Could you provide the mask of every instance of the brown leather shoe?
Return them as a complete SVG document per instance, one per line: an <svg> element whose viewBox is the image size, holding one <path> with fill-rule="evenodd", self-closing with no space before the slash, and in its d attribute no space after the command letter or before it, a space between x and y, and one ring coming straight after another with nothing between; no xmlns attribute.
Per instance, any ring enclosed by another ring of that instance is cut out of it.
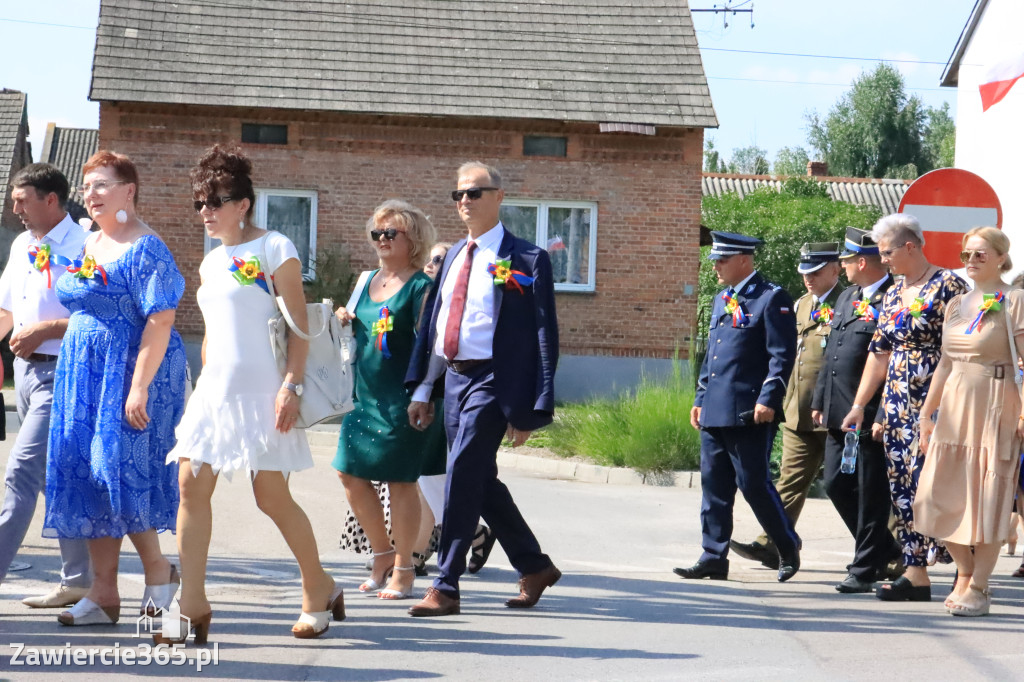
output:
<svg viewBox="0 0 1024 682"><path fill-rule="evenodd" d="M521 578L518 584L520 591L520 595L505 602L506 606L510 608L529 608L534 606L539 600L544 590L558 582L562 575L558 568L552 565L541 571L525 575Z"/></svg>
<svg viewBox="0 0 1024 682"><path fill-rule="evenodd" d="M460 600L456 598L452 598L430 586L426 592L422 601L408 610L409 614L414 617L429 617L451 615L456 615L460 614Z"/></svg>

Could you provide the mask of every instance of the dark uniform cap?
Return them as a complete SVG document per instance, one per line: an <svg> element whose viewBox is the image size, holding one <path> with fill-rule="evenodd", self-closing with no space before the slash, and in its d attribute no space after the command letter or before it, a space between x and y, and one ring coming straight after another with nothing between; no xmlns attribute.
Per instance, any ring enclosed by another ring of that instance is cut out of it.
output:
<svg viewBox="0 0 1024 682"><path fill-rule="evenodd" d="M879 254L879 250L877 245L872 238L870 231L847 226L845 236L844 249L840 255L840 258L844 258Z"/></svg>
<svg viewBox="0 0 1024 682"><path fill-rule="evenodd" d="M756 248L763 243L760 239L735 233L711 231L712 241L712 247L708 260L718 260L729 256L741 254L753 254Z"/></svg>
<svg viewBox="0 0 1024 682"><path fill-rule="evenodd" d="M801 274L809 274L815 272L831 262L838 262L839 256L839 244L836 242L828 242L824 243L806 243L802 246L800 251L801 255L798 271Z"/></svg>

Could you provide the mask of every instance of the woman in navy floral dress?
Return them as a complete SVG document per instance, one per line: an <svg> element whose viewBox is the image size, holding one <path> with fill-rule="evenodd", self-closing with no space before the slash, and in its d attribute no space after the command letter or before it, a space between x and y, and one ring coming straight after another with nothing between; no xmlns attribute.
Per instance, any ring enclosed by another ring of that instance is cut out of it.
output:
<svg viewBox="0 0 1024 682"><path fill-rule="evenodd" d="M134 213L138 182L135 166L124 156L101 150L87 162L82 195L100 231L87 238L82 256L54 283L60 301L71 313L57 361L47 463L44 537L87 538L95 581L86 597L57 618L64 625L110 624L118 620L120 601L117 585L118 559L124 535L130 538L142 559L146 581L143 609L151 596L154 608L168 608L178 585L177 572L160 550L156 532L175 528L178 503L177 466L165 466L165 456L175 443L174 430L183 413L186 370L185 346L173 326L176 307L184 291L184 281L167 246Z"/></svg>
<svg viewBox="0 0 1024 682"><path fill-rule="evenodd" d="M863 418L863 406L884 381L883 402L884 422L873 427L873 435L884 442L898 540L902 548L906 574L892 583L879 588L875 596L886 601L908 600L928 601L931 593L927 567L937 561L948 563L951 559L940 542L914 532L912 506L924 457L916 445L919 429L919 414L941 355L942 332L947 302L968 290L966 283L954 273L930 264L923 252L924 239L918 221L910 215L896 214L881 219L871 231L883 261L894 275L902 275L888 291L879 314L878 326L869 348L870 353L852 410L844 421L844 429L859 429Z"/></svg>

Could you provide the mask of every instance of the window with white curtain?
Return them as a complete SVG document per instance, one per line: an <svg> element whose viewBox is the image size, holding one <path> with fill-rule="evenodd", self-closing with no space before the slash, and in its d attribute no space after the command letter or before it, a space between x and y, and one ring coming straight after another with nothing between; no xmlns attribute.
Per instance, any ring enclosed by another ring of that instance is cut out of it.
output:
<svg viewBox="0 0 1024 682"><path fill-rule="evenodd" d="M546 249L551 259L555 291L595 291L596 240L597 230L597 203L587 202L505 199L500 210L500 218L504 227L517 236Z"/></svg>

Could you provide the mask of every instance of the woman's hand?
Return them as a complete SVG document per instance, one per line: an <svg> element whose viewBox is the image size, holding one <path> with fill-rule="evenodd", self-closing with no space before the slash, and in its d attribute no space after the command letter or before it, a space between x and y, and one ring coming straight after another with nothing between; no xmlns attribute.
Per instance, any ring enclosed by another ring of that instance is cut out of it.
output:
<svg viewBox="0 0 1024 682"><path fill-rule="evenodd" d="M1020 439L1024 440L1024 415L1018 418L1016 433Z"/></svg>
<svg viewBox="0 0 1024 682"><path fill-rule="evenodd" d="M920 419L919 432L919 449L922 454L926 454L929 446L931 437L935 427L934 421L928 417L923 417Z"/></svg>
<svg viewBox="0 0 1024 682"><path fill-rule="evenodd" d="M871 434L873 439L877 442L883 442L884 432L884 428L883 424L876 422L872 424L872 429Z"/></svg>
<svg viewBox="0 0 1024 682"><path fill-rule="evenodd" d="M276 421L275 427L282 433L288 433L294 426L297 420L299 409L299 404L300 398L292 391L282 386L277 394L275 403Z"/></svg>
<svg viewBox="0 0 1024 682"><path fill-rule="evenodd" d="M354 317L353 313L348 312L345 307L339 307L335 312L335 316L341 321L342 325L348 324Z"/></svg>
<svg viewBox="0 0 1024 682"><path fill-rule="evenodd" d="M147 412L148 396L148 387L139 387L133 386L130 390L125 407L125 415L128 422L132 427L138 430L145 430L150 420Z"/></svg>
<svg viewBox="0 0 1024 682"><path fill-rule="evenodd" d="M844 432L860 431L864 417L864 409L854 405L843 420L841 427Z"/></svg>

